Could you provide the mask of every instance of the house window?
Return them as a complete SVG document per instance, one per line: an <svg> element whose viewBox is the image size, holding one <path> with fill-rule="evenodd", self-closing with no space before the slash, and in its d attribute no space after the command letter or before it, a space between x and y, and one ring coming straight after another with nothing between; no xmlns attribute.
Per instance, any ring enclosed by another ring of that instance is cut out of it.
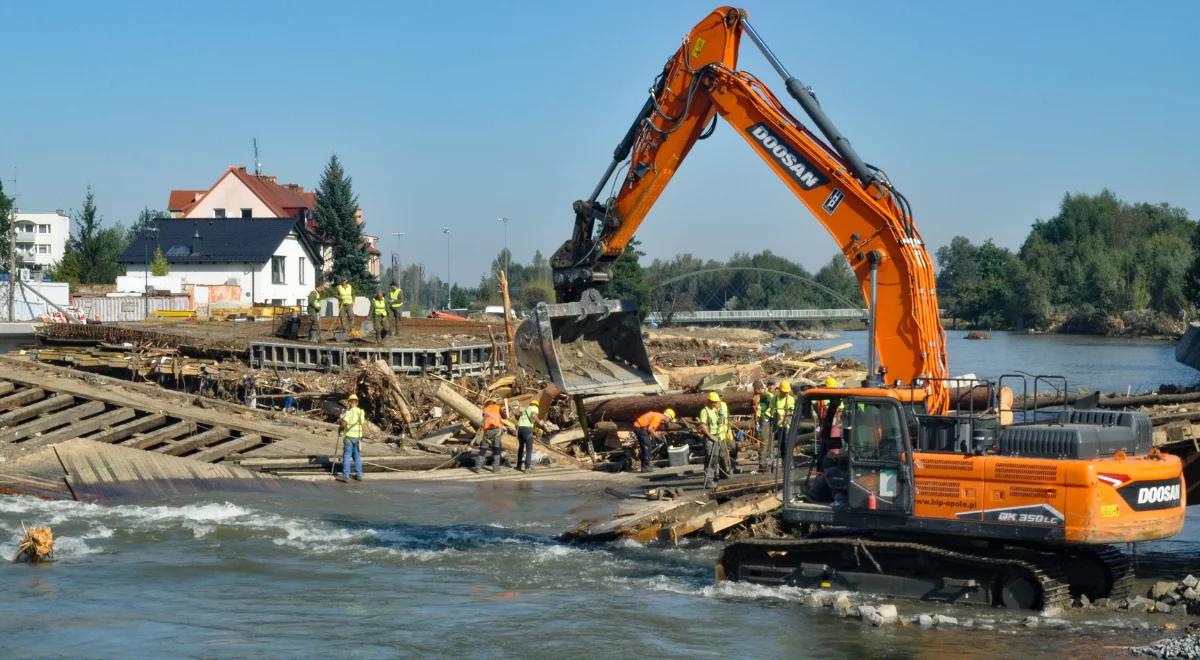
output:
<svg viewBox="0 0 1200 660"><path fill-rule="evenodd" d="M285 271L285 257L281 256L272 256L272 284L286 284Z"/></svg>
<svg viewBox="0 0 1200 660"><path fill-rule="evenodd" d="M248 219L253 217L252 209L248 208L241 208L241 218Z"/></svg>
<svg viewBox="0 0 1200 660"><path fill-rule="evenodd" d="M299 279L298 281L300 285L306 285L306 277L305 273L306 269L306 259L303 257L299 257Z"/></svg>
<svg viewBox="0 0 1200 660"><path fill-rule="evenodd" d="M51 231L51 226L48 224L38 224L38 233L45 234L49 234Z"/></svg>
<svg viewBox="0 0 1200 660"><path fill-rule="evenodd" d="M37 244L37 254L50 254L51 252L50 245L46 244Z"/></svg>
<svg viewBox="0 0 1200 660"><path fill-rule="evenodd" d="M226 218L225 208L214 208L214 218L218 218L221 219Z"/></svg>

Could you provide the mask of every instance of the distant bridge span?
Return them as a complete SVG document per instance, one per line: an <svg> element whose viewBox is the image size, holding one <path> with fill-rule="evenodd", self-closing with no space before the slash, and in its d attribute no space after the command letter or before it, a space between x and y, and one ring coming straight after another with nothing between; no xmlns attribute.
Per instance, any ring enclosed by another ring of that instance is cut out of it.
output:
<svg viewBox="0 0 1200 660"><path fill-rule="evenodd" d="M681 323L690 324L740 322L791 321L844 320L867 320L867 309L843 308L841 309L802 309L780 310L731 310L676 312L672 314L666 314L659 312L650 312L646 320L657 323Z"/></svg>

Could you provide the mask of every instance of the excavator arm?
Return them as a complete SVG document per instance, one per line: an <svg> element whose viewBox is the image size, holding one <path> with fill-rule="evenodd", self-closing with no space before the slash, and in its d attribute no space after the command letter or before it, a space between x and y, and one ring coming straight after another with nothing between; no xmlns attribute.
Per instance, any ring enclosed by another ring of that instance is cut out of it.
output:
<svg viewBox="0 0 1200 660"><path fill-rule="evenodd" d="M518 356L540 352L543 359L522 360L523 365L544 371L567 393L592 393L640 383L637 374L650 370L640 335L632 326L629 305L601 299L593 287L608 281L610 270L694 144L705 137L718 114L739 134L828 231L850 263L870 305L868 377L876 384L888 382L918 385L924 391L926 408L936 415L947 410L945 335L940 323L933 266L903 198L880 171L865 164L824 113L810 90L787 72L746 21L745 11L725 6L712 12L694 28L667 64L590 199L575 202L576 221L573 235L550 260L562 309L541 306L518 335ZM736 68L739 41L747 33L781 75L788 90L829 142L823 142L794 117L758 78ZM628 160L628 169L611 197L599 198L618 167ZM602 350L588 352L588 345L598 343Z"/></svg>

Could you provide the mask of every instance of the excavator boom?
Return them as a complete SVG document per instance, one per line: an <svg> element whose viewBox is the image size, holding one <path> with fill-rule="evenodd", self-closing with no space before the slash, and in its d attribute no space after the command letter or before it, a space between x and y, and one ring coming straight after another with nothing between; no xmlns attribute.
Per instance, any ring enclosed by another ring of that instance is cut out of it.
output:
<svg viewBox="0 0 1200 660"><path fill-rule="evenodd" d="M559 305L541 305L517 333L518 363L546 374L569 395L641 388L654 383L639 333L631 333L633 309L626 305L606 304L596 290L610 280L612 268L694 144L708 134L718 115L734 128L828 231L849 261L871 307L869 376L878 384L897 382L926 388L926 409L939 414L947 408L945 336L940 324L933 265L911 219L907 203L881 172L866 165L821 109L811 91L784 69L737 8L722 7L709 14L691 31L665 67L589 199L576 201L574 233L551 258ZM784 79L786 87L828 141L823 142L790 113L758 78L737 69L738 49L742 35L748 34ZM628 166L608 197L601 197L622 163Z"/></svg>

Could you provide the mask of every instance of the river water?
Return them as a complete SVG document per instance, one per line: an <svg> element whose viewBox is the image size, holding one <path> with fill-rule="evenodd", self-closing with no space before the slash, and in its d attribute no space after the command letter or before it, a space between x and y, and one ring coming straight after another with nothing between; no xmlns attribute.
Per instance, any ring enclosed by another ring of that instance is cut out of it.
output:
<svg viewBox="0 0 1200 660"><path fill-rule="evenodd" d="M1174 342L1146 339L1129 339L1079 335L1042 334L1038 335L997 331L990 340L966 340L967 331L947 330L947 348L950 373L954 376L972 373L978 377L994 380L1005 374L1052 375L1066 377L1069 389L1098 389L1104 392L1151 392L1162 384L1193 385L1200 381L1200 372L1176 362L1174 358ZM847 342L854 346L833 355L866 361L867 345L865 331L836 332L837 339L789 341L793 346L820 349Z"/></svg>
<svg viewBox="0 0 1200 660"><path fill-rule="evenodd" d="M995 621L995 632L910 627L875 629L803 606L803 590L713 583L712 566L720 546L702 541L676 548L644 547L627 542L584 548L557 543L553 537L582 519L611 513L615 500L603 492L604 482L409 482L375 479L352 485L296 483L264 494L213 494L201 500L111 503L106 506L0 496L0 583L6 588L0 638L3 657L418 657L425 656L551 658L710 657L767 658L884 657L1091 657L1124 653L1121 647L1167 636L1161 629L1141 630L1141 621L1160 626L1169 618L1135 618L1094 610L1066 612L1067 627L1030 630L1018 625L1027 613L899 602L902 614L928 612ZM1125 373L1088 370L1098 387L1182 380L1164 361L1153 371L1154 356L1169 353L1167 345L1134 343L1135 357L1126 357L1126 344L1100 342L1095 351L1121 361ZM1198 568L1200 509L1192 509L1182 537L1140 547L1142 573L1180 576ZM1071 354L1071 340L1026 344L1015 335L978 343L977 374L1010 363L986 352L1010 346L1042 348L1042 371L1097 359ZM58 541L58 561L45 565L9 564L22 523L53 525Z"/></svg>

